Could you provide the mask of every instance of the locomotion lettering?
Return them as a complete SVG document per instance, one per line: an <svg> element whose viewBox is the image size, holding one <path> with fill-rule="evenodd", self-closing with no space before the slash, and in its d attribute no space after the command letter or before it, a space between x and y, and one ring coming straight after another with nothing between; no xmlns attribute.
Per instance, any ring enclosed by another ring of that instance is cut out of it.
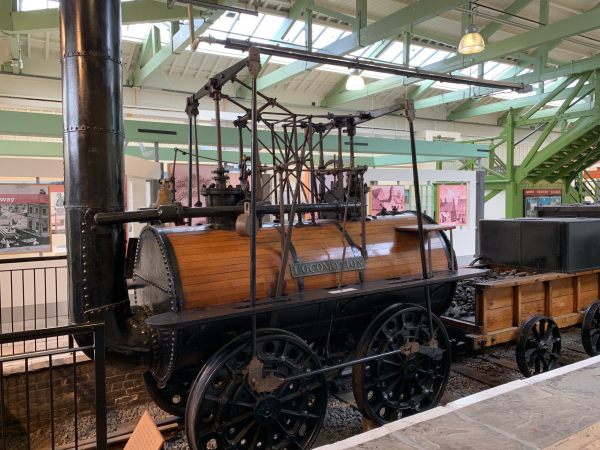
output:
<svg viewBox="0 0 600 450"><path fill-rule="evenodd" d="M358 257L352 257L343 259L338 259L323 261L300 263L292 263L291 270L292 277L296 278L308 276L340 272L343 263L343 271L348 271L361 270L365 269L365 259L361 256Z"/></svg>

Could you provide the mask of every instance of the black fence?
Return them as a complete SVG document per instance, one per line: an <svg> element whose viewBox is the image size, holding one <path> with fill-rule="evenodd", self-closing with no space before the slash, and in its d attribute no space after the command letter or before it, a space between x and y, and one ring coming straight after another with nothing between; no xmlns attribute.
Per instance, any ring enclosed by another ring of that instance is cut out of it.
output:
<svg viewBox="0 0 600 450"><path fill-rule="evenodd" d="M65 326L68 322L67 289L67 261L66 256L5 259L0 259L0 334ZM61 347L66 344L65 337L47 338L8 343L0 345L0 356L22 353L26 351L35 351Z"/></svg>
<svg viewBox="0 0 600 450"><path fill-rule="evenodd" d="M29 351L0 357L0 450L51 448L76 449L94 444L96 449L105 449L107 440L106 411L105 337L103 324L87 324L49 329L29 330L0 334L0 345L11 345L33 340L48 341L54 339L67 344L58 348ZM91 360L83 364L77 364L85 352ZM15 349L26 348L16 344Z"/></svg>

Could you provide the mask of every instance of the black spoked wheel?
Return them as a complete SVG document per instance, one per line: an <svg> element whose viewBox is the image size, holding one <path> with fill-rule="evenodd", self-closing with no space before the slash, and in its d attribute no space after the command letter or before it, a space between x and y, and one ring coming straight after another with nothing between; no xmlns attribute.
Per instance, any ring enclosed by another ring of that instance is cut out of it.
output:
<svg viewBox="0 0 600 450"><path fill-rule="evenodd" d="M143 376L146 387L153 401L163 410L178 417L184 417L185 413L189 390L195 377L195 373L187 372L176 372L172 375L164 388L159 388L153 375L149 372L145 372Z"/></svg>
<svg viewBox="0 0 600 450"><path fill-rule="evenodd" d="M254 390L248 380L248 368L251 358L250 335L244 335L228 344L210 359L200 372L191 390L186 413L186 431L190 447L195 450L240 449L309 449L322 425L328 401L327 381L324 375L316 375L280 384L271 391L259 393ZM258 359L263 363L263 376L284 378L312 371L321 368L319 359L306 343L295 335L279 330L260 330L257 341Z"/></svg>
<svg viewBox="0 0 600 450"><path fill-rule="evenodd" d="M516 345L516 359L520 371L526 378L540 373L546 372L555 368L561 351L561 340L559 327L553 320L545 316L538 315L530 318L522 325L519 334Z"/></svg>
<svg viewBox="0 0 600 450"><path fill-rule="evenodd" d="M433 315L434 337L441 352L420 351L409 351L418 347L415 343L425 347L430 341L427 311L419 306L398 307L394 306L385 310L371 322L358 345L357 358L379 354L405 348L407 352L397 353L388 357L356 365L353 369L353 389L356 402L364 416L379 424L383 424L436 406L440 400L448 380L451 360L449 339L443 325L437 317Z"/></svg>
<svg viewBox="0 0 600 450"><path fill-rule="evenodd" d="M598 301L590 305L589 305L584 314L584 318L582 323L581 334L582 343L585 350L588 355L593 356L600 355L600 301Z"/></svg>

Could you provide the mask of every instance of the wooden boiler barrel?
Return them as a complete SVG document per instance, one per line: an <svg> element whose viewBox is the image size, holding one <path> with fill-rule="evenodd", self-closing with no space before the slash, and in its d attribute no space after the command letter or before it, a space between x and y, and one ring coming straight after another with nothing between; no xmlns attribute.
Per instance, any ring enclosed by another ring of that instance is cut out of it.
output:
<svg viewBox="0 0 600 450"><path fill-rule="evenodd" d="M153 314L169 311L179 311L245 301L249 299L249 237L240 236L235 231L207 229L203 227L158 228L149 226L144 229L139 240L134 272L137 289L136 296ZM301 277L296 266L296 277L292 276L292 265L299 263L323 263L344 258L350 258L360 256L361 234L361 222L347 222L345 235L339 222L324 221L314 225L308 225L294 228L291 250L285 272L284 295L306 290L338 287L339 273L326 273ZM367 258L365 269L343 272L343 285L360 283L360 277L365 281L418 277L422 274L417 234L399 230L395 227L417 224L415 214L403 214L396 216L380 217L366 223ZM278 227L266 227L259 229L257 236L257 299L272 297L275 292L281 258L281 238ZM448 270L451 256L446 242L439 233L433 233L431 238L433 271Z"/></svg>

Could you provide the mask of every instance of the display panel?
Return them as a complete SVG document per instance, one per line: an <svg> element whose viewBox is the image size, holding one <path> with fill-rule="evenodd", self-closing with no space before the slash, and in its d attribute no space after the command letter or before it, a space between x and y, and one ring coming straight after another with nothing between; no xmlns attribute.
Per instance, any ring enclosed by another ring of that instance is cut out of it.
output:
<svg viewBox="0 0 600 450"><path fill-rule="evenodd" d="M0 184L0 254L35 252L45 252L51 250L50 216L50 199L48 186L33 184Z"/></svg>
<svg viewBox="0 0 600 450"><path fill-rule="evenodd" d="M441 224L452 224L458 226L468 226L468 184L439 184L437 187L437 196L436 221Z"/></svg>

